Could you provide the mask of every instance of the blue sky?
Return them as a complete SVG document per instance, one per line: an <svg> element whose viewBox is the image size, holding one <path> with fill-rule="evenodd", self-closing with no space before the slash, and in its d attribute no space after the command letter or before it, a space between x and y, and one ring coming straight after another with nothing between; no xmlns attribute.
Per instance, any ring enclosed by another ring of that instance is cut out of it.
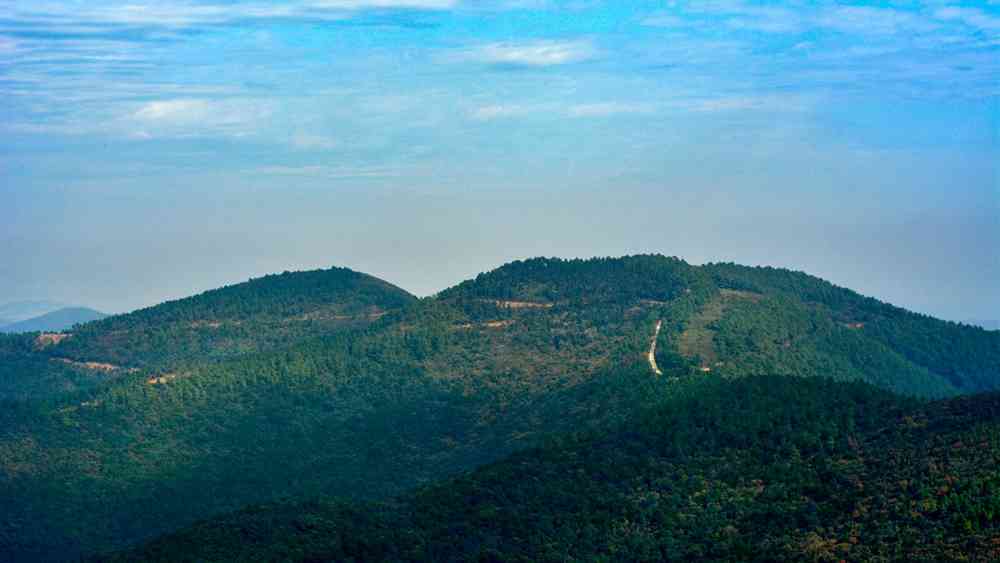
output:
<svg viewBox="0 0 1000 563"><path fill-rule="evenodd" d="M720 260L793 267L910 308L952 319L999 318L1000 114L1000 2L741 2L365 0L213 1L0 0L0 273L0 301L51 298L118 312L273 271L343 265L382 276L420 294L429 294L508 260L538 255L581 256L660 252L697 263Z"/></svg>

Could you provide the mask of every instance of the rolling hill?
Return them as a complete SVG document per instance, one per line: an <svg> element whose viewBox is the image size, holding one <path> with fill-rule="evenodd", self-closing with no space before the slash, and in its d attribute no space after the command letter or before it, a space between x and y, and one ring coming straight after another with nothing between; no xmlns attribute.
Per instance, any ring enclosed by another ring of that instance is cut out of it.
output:
<svg viewBox="0 0 1000 563"><path fill-rule="evenodd" d="M544 444L569 432L608 433L672 394L704 379L726 383L765 374L867 383L908 396L939 398L994 389L1000 384L1000 335L911 313L797 272L722 264L698 267L662 255L588 260L535 259L511 263L421 301L383 281L343 269L272 276L87 325L58 342L5 341L23 367L4 376L11 386L58 377L45 369L96 378L95 385L50 389L7 404L0 412L0 511L8 516L0 534L0 558L55 560L124 547L212 516L285 498L337 497L357 502L382 501ZM655 333L657 376L647 358Z"/></svg>
<svg viewBox="0 0 1000 563"><path fill-rule="evenodd" d="M65 307L39 316L6 325L0 327L0 332L15 333L40 332L58 332L70 329L77 325L105 318L106 314L84 307Z"/></svg>

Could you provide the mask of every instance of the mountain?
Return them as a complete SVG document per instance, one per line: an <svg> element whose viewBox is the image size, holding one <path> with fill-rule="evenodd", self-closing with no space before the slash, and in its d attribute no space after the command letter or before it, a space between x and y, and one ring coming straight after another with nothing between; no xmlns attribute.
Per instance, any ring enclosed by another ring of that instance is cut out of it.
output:
<svg viewBox="0 0 1000 563"><path fill-rule="evenodd" d="M43 399L101 387L141 369L160 376L181 369L185 364L210 362L290 346L296 342L371 323L386 312L417 300L402 289L375 278L340 267L310 272L271 275L130 313L80 325L70 333L34 335L0 334L0 399Z"/></svg>
<svg viewBox="0 0 1000 563"><path fill-rule="evenodd" d="M70 359L82 362L95 361L130 368L172 368L191 360L219 359L270 349L280 348L296 341L353 326L365 325L382 316L387 311L417 301L411 294L382 280L344 268L270 275L126 314L111 317L82 327L52 350Z"/></svg>
<svg viewBox="0 0 1000 563"><path fill-rule="evenodd" d="M19 301L0 304L0 327L42 315L66 307L66 305L52 301L40 300L32 300L30 301Z"/></svg>
<svg viewBox="0 0 1000 563"><path fill-rule="evenodd" d="M0 533L0 559L57 560L122 548L216 515L285 498L336 497L356 502L384 501L580 431L607 433L686 386L704 380L728 383L763 374L869 383L908 396L938 398L995 389L1000 381L1000 334L910 313L798 272L723 264L695 267L675 258L648 256L583 260L533 259L508 264L421 301L391 284L345 269L275 275L86 325L58 341L0 340L0 352L16 359L0 377L15 392L0 412L0 512L7 516Z"/></svg>
<svg viewBox="0 0 1000 563"><path fill-rule="evenodd" d="M16 333L33 332L58 332L73 328L76 325L102 319L108 316L93 309L79 307L66 307L32 318L9 324L5 326L0 326L0 332Z"/></svg>
<svg viewBox="0 0 1000 563"><path fill-rule="evenodd" d="M656 561L669 560L759 561L998 560L1000 548L1000 394L925 403L906 400L863 384L780 377L750 377L730 382L713 376L677 385L673 393L614 430L594 435L575 436L515 455L452 480L411 492L391 503L363 504L326 499L256 506L182 530L125 553L99 558L108 561L559 561L582 560Z"/></svg>

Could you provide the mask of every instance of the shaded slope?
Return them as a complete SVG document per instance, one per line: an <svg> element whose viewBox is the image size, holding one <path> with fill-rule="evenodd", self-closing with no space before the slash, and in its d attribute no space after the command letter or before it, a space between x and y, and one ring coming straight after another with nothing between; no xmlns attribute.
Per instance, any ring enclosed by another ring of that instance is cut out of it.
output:
<svg viewBox="0 0 1000 563"><path fill-rule="evenodd" d="M545 433L617 420L643 398L648 375L638 353L622 355L589 339L579 344L596 350L569 369L563 362L530 361L552 346L485 327L461 328L471 320L458 309L430 302L384 318L368 329L344 332L286 350L192 368L161 384L150 385L144 378L126 378L98 392L36 412L28 407L0 414L3 429L0 444L0 507L13 527L0 533L0 555L15 559L57 559L141 539L217 513L289 495L329 494L362 498L382 498L494 460L507 453L539 443ZM627 356L635 357L636 375L607 375L600 366L627 361Z"/></svg>
<svg viewBox="0 0 1000 563"><path fill-rule="evenodd" d="M380 499L494 460L507 453L538 444L548 433L576 428L602 427L621 418L653 394L644 353L654 318L681 317L698 306L700 291L637 293L620 300L609 298L592 304L560 299L546 307L514 306L483 297L448 296L413 304L379 319L371 326L334 333L278 351L177 369L150 385L145 375L128 378L96 393L55 404L39 413L11 414L0 447L7 480L0 482L0 500L21 533L0 536L0 549L22 556L57 558L140 539L216 513L288 495L328 494ZM675 269L677 262L646 259L646 270L655 274L663 263ZM592 279L605 275L595 269Z"/></svg>
<svg viewBox="0 0 1000 563"><path fill-rule="evenodd" d="M156 540L119 558L132 561L321 560L519 561L610 560L908 560L912 561L993 560L1000 555L1000 398L997 394L922 405L862 385L796 378L757 377L728 382L713 377L677 388L672 396L616 431L554 443L382 505L356 505L324 501L305 504L285 503L256 507Z"/></svg>
<svg viewBox="0 0 1000 563"><path fill-rule="evenodd" d="M62 362L54 361L49 357L38 352L37 336L33 334L0 334L0 409L9 408L4 403L8 401L16 401L20 402L43 399L48 397L68 395L102 386L118 375L84 369Z"/></svg>

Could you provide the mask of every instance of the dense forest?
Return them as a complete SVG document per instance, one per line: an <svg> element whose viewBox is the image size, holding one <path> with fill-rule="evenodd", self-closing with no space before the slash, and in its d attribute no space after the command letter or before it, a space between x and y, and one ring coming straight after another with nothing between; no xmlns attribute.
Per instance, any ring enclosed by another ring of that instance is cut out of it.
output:
<svg viewBox="0 0 1000 563"><path fill-rule="evenodd" d="M710 377L681 384L669 396L638 413L611 432L566 437L447 482L420 489L388 504L356 504L331 500L258 506L169 535L129 552L100 559L115 561L228 561L232 560L351 561L397 561L740 560L783 561L904 560L908 561L997 560L1000 547L1000 394L926 404L900 398L863 384L771 376L728 381Z"/></svg>
<svg viewBox="0 0 1000 563"><path fill-rule="evenodd" d="M417 502L414 489L445 491L434 484L521 452L571 452L573 439L627 445L630 433L648 437L655 417L686 410L698 394L725 396L729 385L743 384L757 406L771 393L813 393L815 405L848 403L843 413L820 419L837 426L854 416L853 401L869 414L883 398L893 409L924 408L912 398L942 398L1000 387L1000 334L913 314L797 272L722 264L695 267L673 257L638 256L587 260L535 259L515 262L422 300L371 276L341 269L270 276L79 327L70 333L0 337L0 560L61 560L120 549L213 516L280 499L334 498L350 504L322 504L337 514L358 512L361 502ZM708 470L708 457L694 462L695 440L682 455L668 449L659 454L692 475ZM368 512L373 526L404 516L389 504ZM654 359L663 375L657 375L647 357L658 322ZM718 422L700 419L708 427L739 422L722 417ZM392 528L406 529L419 524L393 520ZM837 380L844 384L802 383L814 379ZM768 431L758 428L754 439L767 440Z"/></svg>

